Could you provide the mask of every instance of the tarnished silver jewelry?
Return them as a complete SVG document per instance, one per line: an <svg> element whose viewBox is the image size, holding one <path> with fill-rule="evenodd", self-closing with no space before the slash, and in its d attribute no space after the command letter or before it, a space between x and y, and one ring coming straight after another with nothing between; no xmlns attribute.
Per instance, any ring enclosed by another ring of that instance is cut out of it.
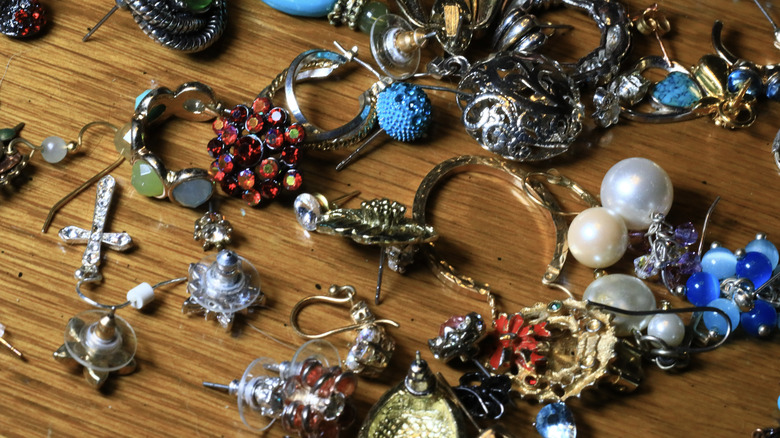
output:
<svg viewBox="0 0 780 438"><path fill-rule="evenodd" d="M773 158L778 170L780 170L780 130L779 129L773 141L771 150Z"/></svg>
<svg viewBox="0 0 780 438"><path fill-rule="evenodd" d="M204 50L213 44L223 33L226 25L227 17L227 0L212 0L204 6L192 7L186 2L174 0L116 0L116 5L83 37L84 42L119 8L130 10L134 19L144 33L157 42L169 48L186 52L196 52Z"/></svg>
<svg viewBox="0 0 780 438"><path fill-rule="evenodd" d="M104 244L110 248L119 251L125 251L133 246L132 238L126 233L107 233L103 232L114 190L116 183L112 175L107 175L100 180L98 184L92 227L88 231L75 226L64 227L59 233L60 238L67 243L87 244L82 259L82 266L73 274L81 282L88 282L99 281L103 278L99 270L101 259L101 249Z"/></svg>
<svg viewBox="0 0 780 438"><path fill-rule="evenodd" d="M471 96L458 95L458 103L463 111L463 122L468 133L485 149L508 159L518 161L535 161L548 159L565 152L581 131L584 112L578 87L557 62L538 54L523 54L512 52L504 52L491 55L488 59L474 64L458 86L458 90Z"/></svg>
<svg viewBox="0 0 780 438"><path fill-rule="evenodd" d="M535 51L544 45L557 28L572 28L572 26L564 25L556 25L549 23L541 23L534 15L528 14L518 5L517 6L505 8L503 15L494 33L492 43L493 51L497 52L506 51L531 52Z"/></svg>
<svg viewBox="0 0 780 438"><path fill-rule="evenodd" d="M504 10L505 17L518 11L528 14L558 6L563 6L577 8L587 12L596 23L601 32L601 45L579 60L572 67L571 75L574 81L580 86L591 87L608 83L617 73L622 63L627 56L631 45L630 19L622 2L605 0L517 0L508 2Z"/></svg>
<svg viewBox="0 0 780 438"><path fill-rule="evenodd" d="M218 254L207 256L199 262L189 265L187 292L191 295L182 304L182 312L188 314L203 315L206 320L216 319L225 330L230 330L237 313L247 313L262 306L265 301L265 294L261 291L258 271L248 260L229 250L222 250Z"/></svg>
<svg viewBox="0 0 780 438"><path fill-rule="evenodd" d="M290 317L290 324L297 335L307 339L319 339L339 333L352 330L356 331L356 336L354 342L349 344L349 351L343 365L349 370L367 377L376 377L387 367L395 347L395 342L386 332L382 325L386 324L398 328L399 324L394 321L386 319L378 319L369 309L365 301L355 301L356 291L353 286L341 286L331 285L326 296L313 296L305 298L297 303L292 309ZM350 315L354 323L350 325L334 329L318 334L310 334L303 332L300 326L298 316L304 307L317 302L340 304L345 303L350 304Z"/></svg>

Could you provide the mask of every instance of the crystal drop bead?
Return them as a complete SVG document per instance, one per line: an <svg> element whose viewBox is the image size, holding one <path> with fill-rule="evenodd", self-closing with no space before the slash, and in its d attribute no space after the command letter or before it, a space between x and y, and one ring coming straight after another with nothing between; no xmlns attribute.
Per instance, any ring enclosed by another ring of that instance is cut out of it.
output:
<svg viewBox="0 0 780 438"><path fill-rule="evenodd" d="M542 408L537 416L535 425L538 432L545 438L576 438L577 431L573 415L566 405L561 402L556 402L547 405Z"/></svg>

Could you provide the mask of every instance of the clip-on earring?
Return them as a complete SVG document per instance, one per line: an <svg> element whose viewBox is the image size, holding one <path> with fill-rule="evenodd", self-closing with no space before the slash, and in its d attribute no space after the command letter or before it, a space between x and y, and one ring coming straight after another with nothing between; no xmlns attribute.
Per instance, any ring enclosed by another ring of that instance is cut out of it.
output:
<svg viewBox="0 0 780 438"><path fill-rule="evenodd" d="M256 432L268 430L278 419L285 431L307 437L314 436L337 437L342 427L346 427L352 408L348 399L357 387L357 377L350 371L343 371L339 366L340 360L337 349L327 341L313 340L305 343L296 351L291 360L278 363L267 357L258 358L249 364L240 380L233 380L227 385L203 382L204 387L221 390L237 397L240 418L247 427Z"/></svg>
<svg viewBox="0 0 780 438"><path fill-rule="evenodd" d="M37 0L5 0L0 6L0 33L4 34L11 37L23 38L32 37L38 34L47 23L47 12Z"/></svg>
<svg viewBox="0 0 780 438"><path fill-rule="evenodd" d="M255 267L246 259L229 250L222 249L218 254L207 256L199 262L189 265L187 291L190 296L185 300L182 306L182 313L203 315L206 320L216 319L225 330L230 330L234 321L236 313L247 313L256 308L263 307L265 296L260 287L259 275Z"/></svg>
<svg viewBox="0 0 780 438"><path fill-rule="evenodd" d="M388 199L375 199L370 201L363 201L359 209L345 209L341 208L327 211L314 219L306 222L315 224L317 231L326 234L339 235L347 237L358 243L368 245L377 245L381 248L375 300L375 304L379 304L382 279L386 255L391 252L396 252L395 248L399 247L397 253L406 253L408 248L436 240L438 236L432 227L425 225L420 225L411 219L405 217L406 207L399 203ZM303 211L303 204L300 208L296 208L296 215L300 218ZM315 215L313 210L305 216ZM322 204L311 204L313 208Z"/></svg>
<svg viewBox="0 0 780 438"><path fill-rule="evenodd" d="M331 285L327 296L313 296L305 298L297 303L292 309L290 317L290 323L296 334L308 340L313 339L319 339L342 332L353 330L357 332L355 341L349 345L349 351L343 365L349 370L366 377L376 377L387 367L395 347L395 342L379 324L386 324L398 328L399 324L391 320L385 319L377 319L363 300L355 302L356 290L351 286L341 286ZM316 302L331 303L337 304L348 303L350 307L350 314L354 324L331 330L318 334L307 334L302 331L298 322L298 316L304 307ZM343 293L344 297L338 297Z"/></svg>
<svg viewBox="0 0 780 438"><path fill-rule="evenodd" d="M116 5L83 37L82 41L87 41L92 34L115 12L120 8L130 10L134 19L144 33L157 42L168 48L185 52L196 52L204 50L213 44L223 33L227 19L227 0L211 0L204 2L183 2L171 0L116 0Z"/></svg>

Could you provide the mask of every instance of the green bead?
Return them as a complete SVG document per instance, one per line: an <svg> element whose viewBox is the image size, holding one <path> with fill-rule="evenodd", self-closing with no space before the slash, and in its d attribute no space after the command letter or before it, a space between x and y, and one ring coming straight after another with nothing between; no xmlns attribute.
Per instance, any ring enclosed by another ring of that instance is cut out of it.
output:
<svg viewBox="0 0 780 438"><path fill-rule="evenodd" d="M164 194L164 185L162 180L153 167L143 160L138 160L133 165L131 183L137 192L142 195L149 197L158 197Z"/></svg>
<svg viewBox="0 0 780 438"><path fill-rule="evenodd" d="M383 2L373 1L365 5L361 15L358 20L359 29L366 34L370 34L371 28L375 21L380 17L389 13L389 9Z"/></svg>
<svg viewBox="0 0 780 438"><path fill-rule="evenodd" d="M16 131L12 128L6 128L4 129L0 129L0 142L6 142L11 140L16 137Z"/></svg>
<svg viewBox="0 0 780 438"><path fill-rule="evenodd" d="M114 142L116 150L123 156L127 159L130 159L132 155L132 148L130 142L130 134L131 122L126 124L115 133L114 138Z"/></svg>
<svg viewBox="0 0 780 438"><path fill-rule="evenodd" d="M184 1L189 9L194 12L200 12L204 11L210 7L212 3L212 0L184 0Z"/></svg>

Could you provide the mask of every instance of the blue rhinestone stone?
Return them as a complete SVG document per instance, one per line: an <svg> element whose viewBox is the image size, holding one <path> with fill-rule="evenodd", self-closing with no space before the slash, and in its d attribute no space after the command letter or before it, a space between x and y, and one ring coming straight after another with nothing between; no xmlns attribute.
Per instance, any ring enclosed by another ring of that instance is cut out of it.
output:
<svg viewBox="0 0 780 438"><path fill-rule="evenodd" d="M573 415L566 405L561 402L556 402L544 406L537 415L535 427L543 438L576 438L577 431Z"/></svg>
<svg viewBox="0 0 780 438"><path fill-rule="evenodd" d="M395 82L377 95L377 104L378 122L381 128L389 135L396 140L404 142L414 141L426 135L431 122L431 103L425 92L419 86L401 82Z"/></svg>
<svg viewBox="0 0 780 438"><path fill-rule="evenodd" d="M691 108L701 99L702 95L698 87L691 77L681 72L671 72L661 81L656 84L653 91L652 96L655 101L664 105L677 108Z"/></svg>
<svg viewBox="0 0 780 438"><path fill-rule="evenodd" d="M733 71L728 75L727 84L728 91L732 93L738 93L747 81L750 79L750 84L745 94L756 97L756 98L760 96L762 92L762 83L761 78L756 71L748 68L740 68Z"/></svg>
<svg viewBox="0 0 780 438"><path fill-rule="evenodd" d="M769 99L777 101L780 101L780 73L774 73L767 80L765 87L765 96Z"/></svg>

